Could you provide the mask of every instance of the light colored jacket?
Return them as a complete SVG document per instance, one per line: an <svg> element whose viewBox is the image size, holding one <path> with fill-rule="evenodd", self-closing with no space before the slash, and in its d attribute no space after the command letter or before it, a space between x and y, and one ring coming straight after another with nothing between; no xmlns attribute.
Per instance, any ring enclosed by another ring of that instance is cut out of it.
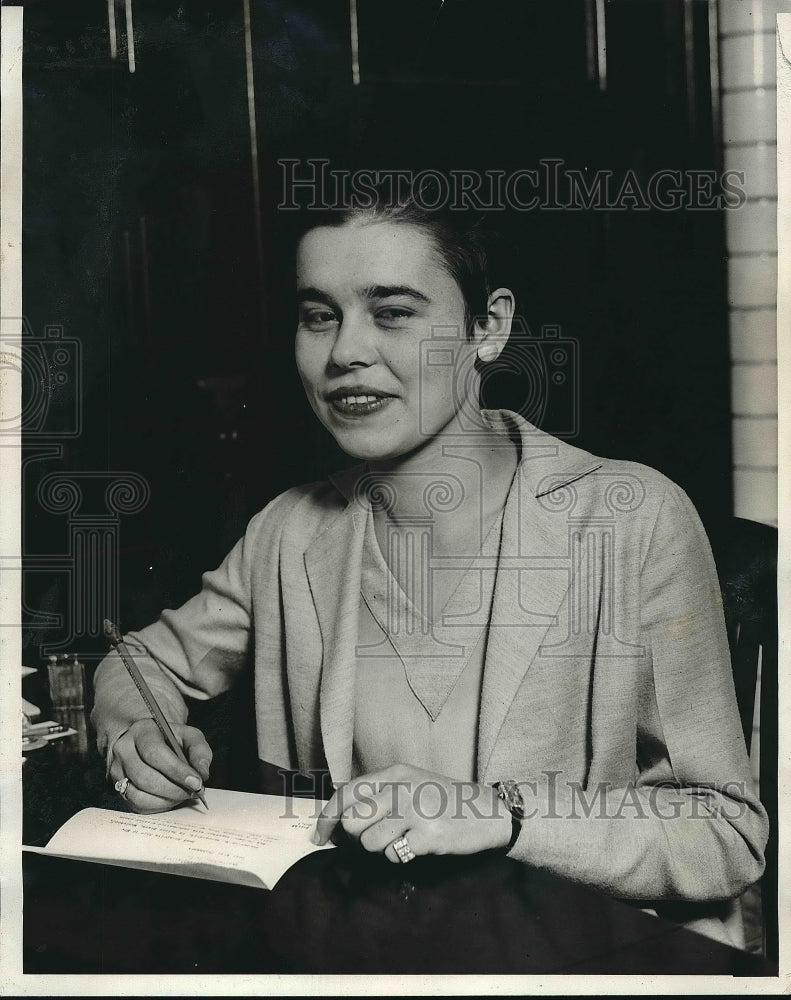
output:
<svg viewBox="0 0 791 1000"><path fill-rule="evenodd" d="M620 897L644 900L684 900L712 904L735 897L762 875L767 816L753 792L736 703L718 582L706 534L685 492L655 470L633 463L600 459L545 434L510 411L486 411L492 426L521 440L522 457L506 509L484 670L477 740L477 779L488 784L508 777L522 782L529 814L510 856ZM219 568L204 575L202 591L176 611L164 611L158 622L126 638L172 721L186 721L185 698L207 699L227 689L253 657L259 758L304 772L327 766L336 783L350 778L354 713L355 666L365 502L354 494L363 466L320 483L290 489L259 512ZM115 655L97 668L94 719L101 750L109 752L118 736L147 712Z"/></svg>

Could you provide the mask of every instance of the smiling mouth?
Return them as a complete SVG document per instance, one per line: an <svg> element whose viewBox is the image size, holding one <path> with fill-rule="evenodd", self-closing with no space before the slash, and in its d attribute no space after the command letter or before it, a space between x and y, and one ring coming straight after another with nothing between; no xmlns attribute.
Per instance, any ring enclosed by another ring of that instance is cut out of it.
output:
<svg viewBox="0 0 791 1000"><path fill-rule="evenodd" d="M328 396L328 401L332 410L340 415L347 417L361 417L381 411L394 397L377 393L363 392L352 393L336 391Z"/></svg>

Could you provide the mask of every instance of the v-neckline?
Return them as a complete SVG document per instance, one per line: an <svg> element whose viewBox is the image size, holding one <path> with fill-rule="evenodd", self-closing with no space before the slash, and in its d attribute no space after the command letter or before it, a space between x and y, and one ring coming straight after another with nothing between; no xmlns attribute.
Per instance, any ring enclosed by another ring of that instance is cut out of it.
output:
<svg viewBox="0 0 791 1000"><path fill-rule="evenodd" d="M390 569L378 544L371 519L366 529L361 587L361 599L383 634L384 640L403 667L407 683L415 697L433 721L437 719L485 635L490 617L496 577L496 565L502 540L503 510L490 528L476 555L472 556L442 611L433 624L409 598ZM381 645L376 644L372 647L360 649L360 654L379 657L385 655ZM482 556L491 563L485 570L474 565ZM456 618L451 624L446 624L444 618ZM470 576L473 572L478 574L477 581Z"/></svg>
<svg viewBox="0 0 791 1000"><path fill-rule="evenodd" d="M424 614L403 588L381 549L374 525L373 509L369 508L366 528L366 538L364 544L376 564L375 568L381 574L395 594L399 603L405 605L416 620L421 622L424 632L428 633L443 624L443 620L474 565L477 559L481 558L491 546L492 538L496 531L498 537L492 555L499 556L501 543L504 514L511 488L497 516L488 530L476 552L467 558L467 563L439 612L433 611L433 594L429 594L432 607L431 618ZM379 622L386 632L385 623Z"/></svg>

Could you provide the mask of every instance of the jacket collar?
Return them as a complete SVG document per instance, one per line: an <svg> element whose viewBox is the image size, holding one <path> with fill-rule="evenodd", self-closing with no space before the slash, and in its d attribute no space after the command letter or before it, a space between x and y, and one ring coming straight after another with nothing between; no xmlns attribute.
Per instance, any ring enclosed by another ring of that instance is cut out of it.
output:
<svg viewBox="0 0 791 1000"><path fill-rule="evenodd" d="M538 497L549 493L599 468L601 464L592 454L568 444L539 429L516 412L506 409L483 409L480 414L492 430L514 441L520 449L520 471L525 493ZM330 474L329 480L354 510L367 511L367 503L360 486L368 470L367 462Z"/></svg>

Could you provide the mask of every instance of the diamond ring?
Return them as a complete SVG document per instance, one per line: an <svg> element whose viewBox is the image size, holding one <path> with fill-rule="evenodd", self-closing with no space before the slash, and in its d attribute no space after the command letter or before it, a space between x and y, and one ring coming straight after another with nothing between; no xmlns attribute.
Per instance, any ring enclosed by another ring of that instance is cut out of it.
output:
<svg viewBox="0 0 791 1000"><path fill-rule="evenodd" d="M127 789L129 782L129 777L124 777L115 782L114 788L124 800L126 799Z"/></svg>
<svg viewBox="0 0 791 1000"><path fill-rule="evenodd" d="M394 841L391 845L396 853L401 863L407 863L416 857L410 846L406 837L402 837Z"/></svg>

